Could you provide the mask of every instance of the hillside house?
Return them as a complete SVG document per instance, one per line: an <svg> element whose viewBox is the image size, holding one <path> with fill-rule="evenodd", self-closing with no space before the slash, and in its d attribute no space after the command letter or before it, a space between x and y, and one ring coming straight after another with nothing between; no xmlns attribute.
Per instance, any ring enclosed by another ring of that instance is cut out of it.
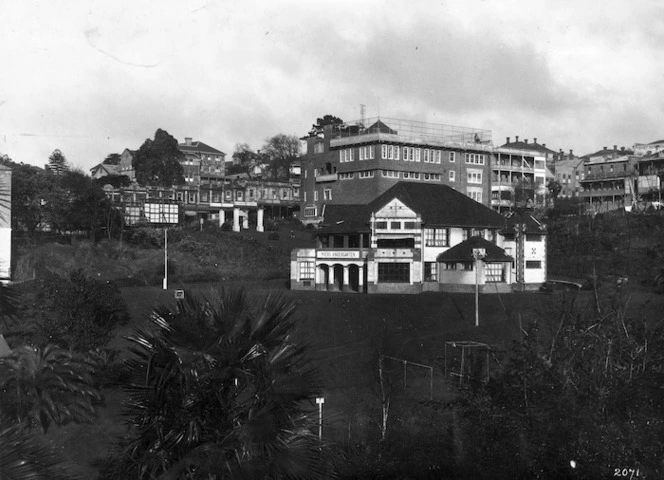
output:
<svg viewBox="0 0 664 480"><path fill-rule="evenodd" d="M295 290L312 290L378 293L418 293L426 291L474 291L476 280L483 293L506 292L538 289L546 280L546 232L544 227L528 215L514 215L508 218L446 185L399 182L367 205L324 205L323 220L316 235L316 248L293 250L291 257L291 288Z"/></svg>

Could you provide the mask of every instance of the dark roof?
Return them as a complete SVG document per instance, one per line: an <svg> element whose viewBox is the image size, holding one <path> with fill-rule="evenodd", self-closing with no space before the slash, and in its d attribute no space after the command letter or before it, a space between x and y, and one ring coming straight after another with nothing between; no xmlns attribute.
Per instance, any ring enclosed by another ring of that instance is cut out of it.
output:
<svg viewBox="0 0 664 480"><path fill-rule="evenodd" d="M376 122L367 129L367 133L380 133L393 134L397 134L397 131L392 129L380 120Z"/></svg>
<svg viewBox="0 0 664 480"><path fill-rule="evenodd" d="M519 142L514 142L506 143L499 148L511 148L513 149L537 151L546 153L551 154L555 154L558 153L548 148L543 145L536 143L528 143L521 141L517 141Z"/></svg>
<svg viewBox="0 0 664 480"><path fill-rule="evenodd" d="M184 153L209 153L217 155L225 155L224 153L202 142L198 141L192 141L190 145L185 144L187 143L182 143L178 145L179 149Z"/></svg>
<svg viewBox="0 0 664 480"><path fill-rule="evenodd" d="M505 228L500 233L514 232L514 228L517 223L522 223L526 225L526 233L545 233L545 229L543 225L530 214L525 214L521 216L514 212L510 212L505 218Z"/></svg>
<svg viewBox="0 0 664 480"><path fill-rule="evenodd" d="M437 262L465 262L474 260L473 253L473 249L478 248L483 248L487 251L483 260L489 262L510 262L514 259L505 253L503 249L483 238L478 236L474 236L461 243L453 247L438 255Z"/></svg>
<svg viewBox="0 0 664 480"><path fill-rule="evenodd" d="M370 232L370 226L369 224L371 211L367 205L324 205L324 221L320 224L321 230L325 233Z"/></svg>
<svg viewBox="0 0 664 480"><path fill-rule="evenodd" d="M634 154L634 150L624 149L626 150L618 149L613 149L605 148L607 149L602 148L602 149L590 154L583 155L582 159L583 158L598 156L606 156L615 154L619 156L630 155Z"/></svg>
<svg viewBox="0 0 664 480"><path fill-rule="evenodd" d="M396 184L378 197L369 204L369 212L375 212L394 198L397 198L414 211L422 216L422 220L425 225L433 225L467 227L504 227L504 217L495 211L446 185L409 182L402 182Z"/></svg>
<svg viewBox="0 0 664 480"><path fill-rule="evenodd" d="M664 138L663 140L653 141L655 142L651 142L647 145L651 145L660 144L664 143Z"/></svg>

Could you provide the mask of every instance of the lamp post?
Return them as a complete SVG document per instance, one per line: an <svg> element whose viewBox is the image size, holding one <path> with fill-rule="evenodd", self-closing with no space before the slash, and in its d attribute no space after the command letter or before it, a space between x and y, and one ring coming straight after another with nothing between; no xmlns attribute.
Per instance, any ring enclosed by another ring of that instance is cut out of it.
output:
<svg viewBox="0 0 664 480"><path fill-rule="evenodd" d="M167 227L164 228L165 242L165 246L164 267L163 290L167 290L168 288L168 269L167 265L168 257L168 246L167 231Z"/></svg>
<svg viewBox="0 0 664 480"><path fill-rule="evenodd" d="M475 285L475 326L478 327L479 325L479 264L480 260L486 256L486 250L483 248L474 248L472 252L475 263L476 278Z"/></svg>
<svg viewBox="0 0 664 480"><path fill-rule="evenodd" d="M325 401L324 397L317 397L316 400L317 405L318 403L319 409L319 430L318 437L319 435L319 440L322 440L322 423L323 419L322 414L323 405Z"/></svg>

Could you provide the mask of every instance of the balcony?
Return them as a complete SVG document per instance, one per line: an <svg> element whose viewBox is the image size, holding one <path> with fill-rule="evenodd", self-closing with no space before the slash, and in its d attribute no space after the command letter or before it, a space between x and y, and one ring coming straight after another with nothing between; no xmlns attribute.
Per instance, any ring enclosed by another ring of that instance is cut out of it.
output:
<svg viewBox="0 0 664 480"><path fill-rule="evenodd" d="M331 174L317 175L315 181L316 183L333 182L338 180L338 174L336 173L329 173Z"/></svg>

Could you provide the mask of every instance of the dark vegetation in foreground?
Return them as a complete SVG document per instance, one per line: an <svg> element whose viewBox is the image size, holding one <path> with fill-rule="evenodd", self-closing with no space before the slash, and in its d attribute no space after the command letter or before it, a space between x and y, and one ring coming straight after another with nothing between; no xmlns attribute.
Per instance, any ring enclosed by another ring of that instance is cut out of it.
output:
<svg viewBox="0 0 664 480"><path fill-rule="evenodd" d="M95 478L158 478L207 478L212 471L220 478L264 478L270 471L273 478L504 478L603 478L628 468L656 479L664 474L661 453L664 449L664 342L662 300L653 281L662 263L662 216L603 215L593 218L554 218L549 221L549 272L564 279L596 279L589 290L482 297L480 307L481 327L473 327L473 298L467 295L371 296L283 291L283 298L267 297L261 287L219 296L219 284L247 280L244 260L256 279L284 288L290 247L308 245L311 232L284 224L271 241L266 234L185 231L169 234L173 286L186 286L186 300L177 304L170 293L150 286L117 288L116 279L132 285L160 285L163 267L160 231L144 231L139 242L49 244L25 251L17 260L24 272L35 272L36 279L1 290L2 331L15 353L0 360L0 404L4 421L0 436L0 476L34 471L46 478ZM492 355L469 355L467 381L442 376L446 366L459 368L444 352L445 341L474 340L492 344ZM317 412L314 396L325 396L322 447L317 442ZM431 365L434 373L383 356ZM187 287L192 281L212 280L213 286ZM619 287L615 277L631 278ZM115 443L113 457L104 457Z"/></svg>

